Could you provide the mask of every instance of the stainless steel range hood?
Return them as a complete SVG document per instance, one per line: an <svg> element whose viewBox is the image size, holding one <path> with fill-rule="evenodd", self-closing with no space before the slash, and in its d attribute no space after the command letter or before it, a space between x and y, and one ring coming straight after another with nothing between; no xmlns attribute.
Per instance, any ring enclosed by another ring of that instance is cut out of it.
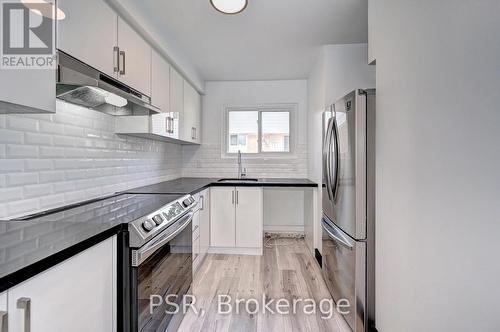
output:
<svg viewBox="0 0 500 332"><path fill-rule="evenodd" d="M113 115L147 115L159 113L161 111L152 105L150 97L141 93L106 75L78 60L62 52L58 51L58 67L56 93L57 98L75 104Z"/></svg>

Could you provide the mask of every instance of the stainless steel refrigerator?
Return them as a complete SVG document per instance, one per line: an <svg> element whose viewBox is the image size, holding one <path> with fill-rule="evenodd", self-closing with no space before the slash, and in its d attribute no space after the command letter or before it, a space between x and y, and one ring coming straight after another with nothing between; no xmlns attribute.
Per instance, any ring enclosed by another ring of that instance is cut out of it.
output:
<svg viewBox="0 0 500 332"><path fill-rule="evenodd" d="M322 267L325 280L334 300L339 304L349 303L349 307L342 309L350 313L343 315L354 332L372 331L374 327L375 309L374 269L375 259L375 249L374 245L375 225L375 90L358 90L348 94L329 107L324 113L323 119L324 125L323 142L322 225Z"/></svg>

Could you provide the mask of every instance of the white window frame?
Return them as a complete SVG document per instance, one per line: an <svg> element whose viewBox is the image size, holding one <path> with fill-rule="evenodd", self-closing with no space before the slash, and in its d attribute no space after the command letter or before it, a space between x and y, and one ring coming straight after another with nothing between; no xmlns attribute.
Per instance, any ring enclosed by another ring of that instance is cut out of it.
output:
<svg viewBox="0 0 500 332"><path fill-rule="evenodd" d="M296 152L298 136L297 115L298 104L259 104L254 106L233 106L225 105L223 115L223 123L221 135L221 158L236 158L238 153L228 153L229 135L229 112L234 111L258 111L258 153L241 153L247 158L258 158L281 159L297 158ZM266 152L262 151L262 143L261 139L262 135L262 112L289 112L289 152Z"/></svg>

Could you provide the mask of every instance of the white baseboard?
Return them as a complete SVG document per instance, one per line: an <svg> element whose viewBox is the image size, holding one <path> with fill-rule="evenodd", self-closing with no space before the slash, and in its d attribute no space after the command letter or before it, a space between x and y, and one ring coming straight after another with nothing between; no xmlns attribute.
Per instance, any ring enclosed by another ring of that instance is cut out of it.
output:
<svg viewBox="0 0 500 332"><path fill-rule="evenodd" d="M285 226L279 225L264 225L264 232L273 233L289 233L304 234L305 231L304 226L295 226L283 225Z"/></svg>
<svg viewBox="0 0 500 332"><path fill-rule="evenodd" d="M263 248L246 248L224 247L213 247L211 246L208 251L208 253L213 254L219 254L240 255L256 255L261 256L263 253Z"/></svg>

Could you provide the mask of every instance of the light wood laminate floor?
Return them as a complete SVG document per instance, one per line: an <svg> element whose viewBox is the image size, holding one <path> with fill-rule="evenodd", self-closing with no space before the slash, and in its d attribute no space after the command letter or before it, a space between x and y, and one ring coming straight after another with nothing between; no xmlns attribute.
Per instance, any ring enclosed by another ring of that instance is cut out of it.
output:
<svg viewBox="0 0 500 332"><path fill-rule="evenodd" d="M242 331L261 331L265 332L298 331L319 331L346 332L351 330L337 311L331 319L323 319L319 308L316 314L303 314L303 307L299 302L297 314L279 315L262 312L262 298L263 294L269 299L277 299L283 298L292 303L293 299L305 299L310 298L316 300L318 309L320 300L331 297L322 278L320 269L307 249L303 239L279 239L270 241L272 248L264 248L264 256L224 255L208 255L199 270L193 283L193 291L196 298L196 308L201 309L198 315L190 310L184 318L179 330L184 332L209 331L225 332ZM240 313L222 314L217 314L218 295L228 295L232 297L234 306L234 301L237 297L247 299L253 298L259 300L260 310L257 314L248 314L243 303L239 305ZM276 308L275 304L271 306L272 310Z"/></svg>

